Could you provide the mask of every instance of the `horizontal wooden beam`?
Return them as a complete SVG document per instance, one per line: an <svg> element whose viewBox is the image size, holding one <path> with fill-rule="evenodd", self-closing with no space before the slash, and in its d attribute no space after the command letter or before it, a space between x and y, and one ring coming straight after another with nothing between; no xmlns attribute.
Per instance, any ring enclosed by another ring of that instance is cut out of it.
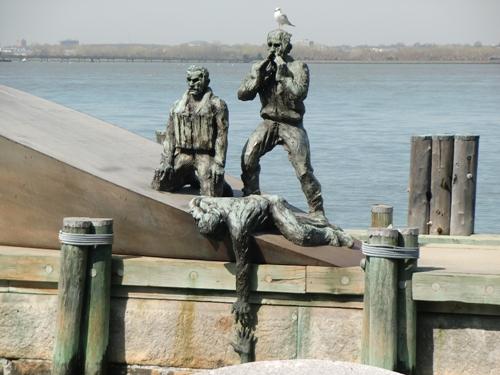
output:
<svg viewBox="0 0 500 375"><path fill-rule="evenodd" d="M413 300L422 301L447 302L452 301L473 304L479 304L500 305L500 275L474 274L435 272L418 272L413 274Z"/></svg>
<svg viewBox="0 0 500 375"><path fill-rule="evenodd" d="M201 289L224 290L235 290L235 268L234 263L225 262L184 260L164 258L122 256L114 255L112 266L112 285ZM57 282L59 277L59 251L55 250L29 249L14 247L0 247L0 280L10 280L40 282ZM251 290L261 292L294 293L305 294L306 275L305 266L257 265L253 267Z"/></svg>
<svg viewBox="0 0 500 375"><path fill-rule="evenodd" d="M201 261L143 257L128 258L114 256L113 261L113 274L112 281L113 285L134 286L167 287L178 288L224 290L235 290L235 263L208 261ZM305 293L305 266L255 265L252 271L251 290L260 292Z"/></svg>
<svg viewBox="0 0 500 375"><path fill-rule="evenodd" d="M225 262L185 260L161 258L123 256L113 255L112 283L116 286L150 288L175 288L180 289L234 291L234 263ZM261 292L320 295L357 296L362 296L364 292L364 274L360 267L287 266L266 264L253 266L251 291ZM458 302L472 304L500 305L500 275L459 273L440 271L421 271L413 275L413 298L418 301L439 302ZM59 251L0 246L0 280L6 280L37 283L42 286L46 283L57 283L59 276Z"/></svg>
<svg viewBox="0 0 500 375"><path fill-rule="evenodd" d="M2 249L0 252L0 280L15 280L22 281L45 282L57 282L59 277L59 271L60 267L59 262L59 252L54 252L55 254L47 254L25 253L21 252L18 254L11 252L7 252Z"/></svg>
<svg viewBox="0 0 500 375"><path fill-rule="evenodd" d="M235 263L212 261L204 261L146 257L138 257L114 255L112 266L112 284L119 286L154 287L217 290L228 290L233 291L235 287ZM302 294L308 293L342 295L362 295L364 286L362 272L359 267L335 268L337 267L275 265L264 264L253 266L251 291L264 292ZM0 250L0 280L8 280L38 282L57 282L59 277L59 251L55 250L31 249L2 246Z"/></svg>
<svg viewBox="0 0 500 375"><path fill-rule="evenodd" d="M342 268L334 267L306 266L306 293L319 293L340 295L344 294L355 295L363 295L364 291L364 273L360 267L346 267Z"/></svg>

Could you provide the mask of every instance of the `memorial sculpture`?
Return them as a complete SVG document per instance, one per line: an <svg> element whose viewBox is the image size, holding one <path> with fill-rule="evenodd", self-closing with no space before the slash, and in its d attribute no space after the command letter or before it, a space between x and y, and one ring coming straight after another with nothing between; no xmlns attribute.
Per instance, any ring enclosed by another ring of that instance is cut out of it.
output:
<svg viewBox="0 0 500 375"><path fill-rule="evenodd" d="M180 100L176 101L171 110L168 121L160 166L155 171L151 185L153 189L171 192L176 191L187 185L200 188L200 194L208 196L232 196L232 190L224 180L224 172L227 149L227 137L229 121L227 105L223 100L214 95L209 86L209 73L206 68L192 65L187 71L187 77L188 89Z"/></svg>
<svg viewBox="0 0 500 375"><path fill-rule="evenodd" d="M244 101L253 100L258 93L262 106L260 113L263 120L250 136L244 147L241 158L243 189L243 195L260 194L259 178L260 168L259 160L262 156L273 149L277 145L282 145L288 153L289 159L296 173L308 203L310 216L319 222L328 223L324 213L321 185L314 175L311 163L309 140L306 131L303 126L303 119L305 111L304 101L308 93L309 81L309 70L305 63L294 60L289 54L292 48L291 39L291 34L283 30L279 29L268 33L267 39L268 53L267 58L254 64L249 74L242 83L238 91L238 98Z"/></svg>
<svg viewBox="0 0 500 375"><path fill-rule="evenodd" d="M328 245L353 247L353 238L334 225L321 225L305 216L297 216L285 200L277 195L251 195L246 197L238 198L196 197L190 201L190 211L201 234L207 235L220 234L225 228L229 232L236 261L236 292L237 298L232 307L236 323L240 323L242 328L238 331L237 342L232 345L240 355L242 362L249 361L251 357L251 344L255 339L252 332L253 320L249 302L250 288L250 254L251 236L260 228L272 225L291 242L301 246L311 246Z"/></svg>
<svg viewBox="0 0 500 375"><path fill-rule="evenodd" d="M308 92L309 72L306 64L293 59L289 54L292 47L291 34L278 28L267 35L268 55L266 59L254 64L238 90L238 99L245 101L254 99L258 93L262 105L261 112L262 122L249 137L243 149L241 159L243 190L243 197L233 198L231 189L224 181L224 170L227 147L228 111L225 102L214 95L209 87L209 72L203 67L191 66L187 73L188 89L181 99L175 103L170 113L160 167L155 170L152 186L155 190L175 191L187 184L200 187L201 196L190 200L189 208L201 234L213 236L229 234L236 263L236 300L232 306L232 312L239 327L236 340L232 345L243 363L252 360L255 341L255 314L249 304L252 236L255 232L264 228L275 228L287 239L300 246L317 246L324 245L352 247L354 243L352 237L334 225L330 224L324 214L321 186L313 173L308 136L303 126L304 102ZM309 214L296 214L284 199L275 195L261 195L259 183L260 158L277 145L282 145L288 153L290 161L300 182L309 206Z"/></svg>

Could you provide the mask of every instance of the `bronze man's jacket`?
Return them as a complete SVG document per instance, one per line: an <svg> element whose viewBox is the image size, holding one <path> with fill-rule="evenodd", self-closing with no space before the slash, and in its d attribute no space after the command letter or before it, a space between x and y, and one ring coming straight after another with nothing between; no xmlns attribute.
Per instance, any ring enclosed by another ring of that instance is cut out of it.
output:
<svg viewBox="0 0 500 375"><path fill-rule="evenodd" d="M200 102L196 104L195 108L188 108L188 103L189 95L187 91L181 99L175 102L171 110L167 127L166 135L162 157L162 164L173 166L173 162L175 150L179 150L183 152L203 153L212 155L216 163L222 167L225 167L225 162L227 150L227 134L229 122L227 105L223 100L213 94L209 87Z"/></svg>
<svg viewBox="0 0 500 375"><path fill-rule="evenodd" d="M301 124L305 111L304 101L308 93L309 79L309 71L307 65L299 61L296 61L289 57L287 63L285 73L281 76L277 77L266 84L259 85L255 76L251 73L242 83L238 92L238 96L240 100L253 100L258 92L262 106L260 114L263 119L292 124Z"/></svg>

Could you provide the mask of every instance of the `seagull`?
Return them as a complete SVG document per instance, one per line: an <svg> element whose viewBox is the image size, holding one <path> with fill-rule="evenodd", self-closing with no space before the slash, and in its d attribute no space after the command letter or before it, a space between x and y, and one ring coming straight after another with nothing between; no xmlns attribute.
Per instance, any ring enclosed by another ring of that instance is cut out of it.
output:
<svg viewBox="0 0 500 375"><path fill-rule="evenodd" d="M277 7L274 12L274 17L277 22L280 29L282 25L287 25L294 26L288 19L287 15L281 12L281 8L279 7Z"/></svg>

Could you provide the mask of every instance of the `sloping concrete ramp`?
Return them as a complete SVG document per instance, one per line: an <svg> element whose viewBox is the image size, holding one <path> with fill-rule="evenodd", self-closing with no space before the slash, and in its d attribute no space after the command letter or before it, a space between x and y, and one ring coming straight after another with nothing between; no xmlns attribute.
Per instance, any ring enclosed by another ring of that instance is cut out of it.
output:
<svg viewBox="0 0 500 375"><path fill-rule="evenodd" d="M233 259L228 241L220 242L208 239L198 233L188 212L188 203L194 193L188 190L175 194L154 191L149 186L153 171L159 162L162 146L123 129L54 103L8 87L0 85L0 244L6 245L55 249L59 248L58 234L64 216L112 217L115 224L115 240L113 251L119 254L224 261ZM277 234L263 234L256 237L253 262L259 263L350 266L359 264L361 256L358 250L328 247L307 248L296 246ZM240 189L240 182L230 177L229 182L236 189Z"/></svg>

